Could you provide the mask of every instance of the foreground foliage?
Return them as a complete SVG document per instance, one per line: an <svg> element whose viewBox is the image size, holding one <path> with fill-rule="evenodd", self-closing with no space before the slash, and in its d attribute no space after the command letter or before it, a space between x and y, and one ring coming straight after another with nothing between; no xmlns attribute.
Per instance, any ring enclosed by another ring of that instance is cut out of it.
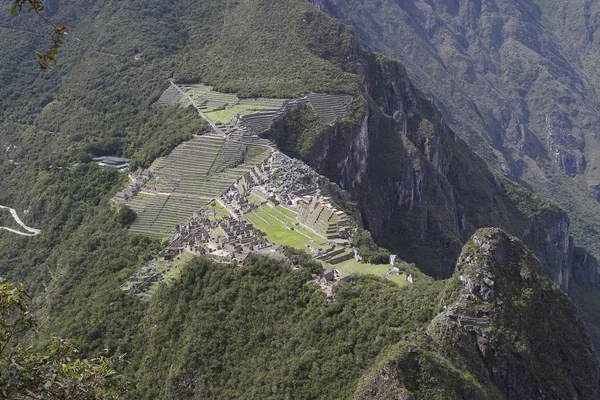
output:
<svg viewBox="0 0 600 400"><path fill-rule="evenodd" d="M79 357L77 349L66 340L55 338L41 351L20 347L19 342L24 336L36 329L36 323L29 310L28 297L22 284L16 286L0 280L0 394L2 398L13 399L66 399L75 400L118 399L121 387L111 359L103 356L90 359L83 359Z"/></svg>

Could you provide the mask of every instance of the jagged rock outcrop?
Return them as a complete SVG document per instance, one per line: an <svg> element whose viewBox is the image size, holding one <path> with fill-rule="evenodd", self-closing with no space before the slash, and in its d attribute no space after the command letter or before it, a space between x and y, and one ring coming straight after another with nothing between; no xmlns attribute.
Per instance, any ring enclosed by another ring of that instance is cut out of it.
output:
<svg viewBox="0 0 600 400"><path fill-rule="evenodd" d="M546 277L539 261L519 240L498 229L480 229L465 246L457 263L457 270L440 299L441 309L438 315L431 321L424 334L410 338L382 360L378 368L365 376L356 396L362 399L415 398L445 398L478 399L493 398L516 399L594 399L600 397L600 370L591 341L578 309L565 294Z"/></svg>

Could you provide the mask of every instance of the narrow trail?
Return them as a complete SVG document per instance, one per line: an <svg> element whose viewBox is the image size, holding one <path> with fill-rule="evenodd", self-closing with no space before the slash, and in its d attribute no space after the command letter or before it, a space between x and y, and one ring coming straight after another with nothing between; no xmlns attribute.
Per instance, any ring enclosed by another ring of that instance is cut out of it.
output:
<svg viewBox="0 0 600 400"><path fill-rule="evenodd" d="M19 225L29 233L27 233L18 231L11 228L5 227L0 227L0 229L6 230L11 232L17 234L24 236L36 236L41 234L41 230L27 226L20 218L15 210L9 207L4 206L0 205L0 209L8 209L12 216Z"/></svg>
<svg viewBox="0 0 600 400"><path fill-rule="evenodd" d="M211 200L215 197L196 195L187 193L177 192L161 192L152 189L144 188L139 193L148 195L157 196L165 196L185 198L189 198L203 200Z"/></svg>

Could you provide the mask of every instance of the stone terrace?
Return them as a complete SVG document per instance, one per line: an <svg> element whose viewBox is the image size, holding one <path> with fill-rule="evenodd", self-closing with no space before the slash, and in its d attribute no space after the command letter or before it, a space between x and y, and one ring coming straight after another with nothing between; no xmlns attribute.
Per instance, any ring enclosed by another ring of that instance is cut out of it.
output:
<svg viewBox="0 0 600 400"><path fill-rule="evenodd" d="M151 186L159 192L172 192L177 191L187 193L195 194L199 196L209 196L213 193L208 193L202 189L208 189L203 183L209 174L224 144L224 139L220 137L205 135L192 139L178 146L168 156L159 158L151 165L150 169L156 178Z"/></svg>
<svg viewBox="0 0 600 400"><path fill-rule="evenodd" d="M314 110L317 117L322 123L332 125L346 117L348 107L353 100L352 96L346 95L320 94L312 93L307 96L310 103Z"/></svg>
<svg viewBox="0 0 600 400"><path fill-rule="evenodd" d="M169 86L162 94L156 102L157 105L173 105L179 103L183 97L175 87Z"/></svg>
<svg viewBox="0 0 600 400"><path fill-rule="evenodd" d="M265 98L241 99L235 94L216 92L211 86L197 84L195 85L179 85L178 87L190 97L206 118L216 125L216 133L240 133L254 135L260 135L271 127L274 120L285 114L288 109L300 103L308 103L313 109L318 119L324 124L332 125L346 117L349 104L354 100L348 95L313 93L299 99L271 99ZM176 101L178 92L172 85L163 94L157 103L162 104L172 104Z"/></svg>
<svg viewBox="0 0 600 400"><path fill-rule="evenodd" d="M204 135L193 139L178 146L170 154L155 161L149 169L152 176L129 201L129 205L138 215L131 228L132 232L143 233L153 236L164 237L175 231L175 226L188 220L198 208L227 191L229 187L252 169L255 165L263 162L269 155L271 150L266 147L253 147L252 151L248 151L248 146L242 143L226 140L222 137L211 135Z"/></svg>
<svg viewBox="0 0 600 400"><path fill-rule="evenodd" d="M208 112L225 108L226 105L235 104L240 100L235 94L229 94L213 91L211 86L202 85L201 83L196 85L180 85L181 88L186 91L199 107L202 110Z"/></svg>
<svg viewBox="0 0 600 400"><path fill-rule="evenodd" d="M172 196L154 195L139 193L127 204L136 212L137 216L134 222L130 228L131 232L157 237L166 237L171 233L175 232L177 225L187 221L194 212L196 210L208 202L207 201L193 198L188 198Z"/></svg>

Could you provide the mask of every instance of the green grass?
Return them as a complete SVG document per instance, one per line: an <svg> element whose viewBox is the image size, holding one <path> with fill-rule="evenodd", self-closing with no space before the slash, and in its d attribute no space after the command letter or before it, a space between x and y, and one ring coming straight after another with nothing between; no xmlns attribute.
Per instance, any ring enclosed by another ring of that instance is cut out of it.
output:
<svg viewBox="0 0 600 400"><path fill-rule="evenodd" d="M289 223L289 226L294 226L295 230L304 234L305 235L310 237L316 243L321 243L326 240L322 237L317 235L311 231L300 226L296 220L295 216L291 216L283 215L278 212L273 208L267 205L265 205L259 209L276 222L279 223L278 220Z"/></svg>
<svg viewBox="0 0 600 400"><path fill-rule="evenodd" d="M401 286L405 286L409 284L406 280L406 275L404 274L396 276L394 275L386 275L386 272L391 269L391 266L387 264L377 265L371 265L358 262L354 258L334 265L323 263L328 267L337 269L344 276L355 274L363 274L379 276L389 280Z"/></svg>
<svg viewBox="0 0 600 400"><path fill-rule="evenodd" d="M284 216L280 214L269 206L264 206L245 216L249 221L253 223L254 227L265 233L268 241L278 246L283 245L305 250L310 243L314 247L319 247L326 240L298 226L294 226L294 231L289 229L293 225L291 220L288 227L272 217L274 216L280 220L285 221ZM334 265L324 262L320 262L327 268L335 268L344 276L356 273L360 274L373 275L387 279L401 286L409 285L404 274L398 276L386 275L386 272L391 268L388 264L376 265L371 265L359 262L354 259L351 259ZM285 210L285 214L293 218L295 213L280 206L277 206L278 210ZM312 238L315 242L311 243L309 239L297 232L301 232ZM257 216L263 217L264 221Z"/></svg>
<svg viewBox="0 0 600 400"><path fill-rule="evenodd" d="M235 115L230 111L226 110L217 110L219 111L214 111L206 113L205 114L207 118L216 123L219 122L228 122L234 119Z"/></svg>
<svg viewBox="0 0 600 400"><path fill-rule="evenodd" d="M248 200L253 203L259 206L265 201L251 192L247 197Z"/></svg>
<svg viewBox="0 0 600 400"><path fill-rule="evenodd" d="M294 212L280 205L279 205L275 207L276 209L290 218L294 220L296 219L297 214Z"/></svg>
<svg viewBox="0 0 600 400"><path fill-rule="evenodd" d="M231 107L230 106L230 110L237 112L242 115L247 115L266 110L271 110L275 109L274 107L264 106L252 105L248 105L238 104Z"/></svg>
<svg viewBox="0 0 600 400"><path fill-rule="evenodd" d="M310 240L306 237L296 232L291 230L272 218L266 213L263 211L259 210L255 213L272 225L267 224L253 213L247 214L245 217L253 224L255 228L265 233L268 241L278 246L283 245L305 250L306 250L306 245L310 244Z"/></svg>
<svg viewBox="0 0 600 400"><path fill-rule="evenodd" d="M223 217L227 216L231 216L227 209L220 205L217 201L214 201L209 204L209 206L213 212L217 213L216 219L217 218Z"/></svg>

